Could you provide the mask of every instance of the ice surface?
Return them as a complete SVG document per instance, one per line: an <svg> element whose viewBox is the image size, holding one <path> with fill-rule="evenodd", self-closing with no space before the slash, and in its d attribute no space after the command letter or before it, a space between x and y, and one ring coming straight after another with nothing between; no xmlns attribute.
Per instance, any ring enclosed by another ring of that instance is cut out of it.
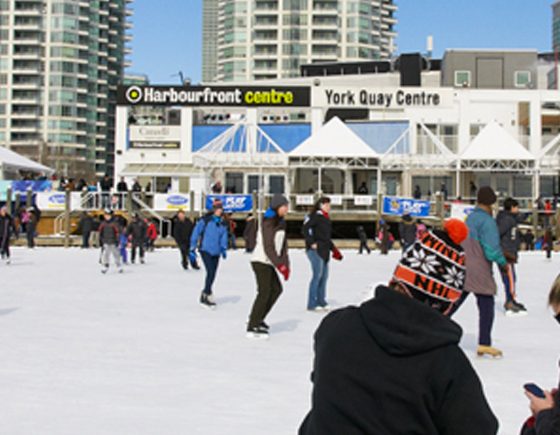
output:
<svg viewBox="0 0 560 435"><path fill-rule="evenodd" d="M303 251L292 251L293 275L269 319L272 328L269 342L256 342L245 339L245 325L256 288L247 255L235 252L221 265L215 290L219 306L215 312L204 310L197 304L204 273L180 270L178 252L169 249L148 254L146 266L128 266L122 276L111 270L107 277L100 273L97 250L34 249L13 249L13 265L0 264L0 434L149 434L276 435L293 434L309 409L311 385L309 379L312 362L312 335L323 315L305 312L309 266ZM490 402L501 423L501 435L515 435L529 412L521 386L529 380L547 388L557 385L559 328L546 306L546 294L558 271L558 258L548 263L541 254L522 255L519 271L519 299L527 305L531 315L524 318L505 318L501 309L501 291L494 333L495 345L503 349L506 357L498 362L474 358L478 320L474 299L469 299L456 318L465 330L463 346L480 374ZM382 257L378 254L359 256L354 252L345 252L344 262L332 264L328 298L334 307L357 303L366 298L372 283L388 280L399 254Z"/></svg>

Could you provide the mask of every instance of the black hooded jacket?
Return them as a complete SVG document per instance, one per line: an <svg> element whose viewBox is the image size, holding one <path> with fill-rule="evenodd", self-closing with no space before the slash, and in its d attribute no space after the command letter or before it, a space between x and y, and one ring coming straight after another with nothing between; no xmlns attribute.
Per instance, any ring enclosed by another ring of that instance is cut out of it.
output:
<svg viewBox="0 0 560 435"><path fill-rule="evenodd" d="M351 307L333 312L321 324L315 335L315 361L312 379L314 384L312 409L299 430L300 435L484 435L497 434L498 424L486 400L478 377L464 353L458 345L463 331L458 325L431 308L385 287L377 287L375 298L357 307Z"/></svg>

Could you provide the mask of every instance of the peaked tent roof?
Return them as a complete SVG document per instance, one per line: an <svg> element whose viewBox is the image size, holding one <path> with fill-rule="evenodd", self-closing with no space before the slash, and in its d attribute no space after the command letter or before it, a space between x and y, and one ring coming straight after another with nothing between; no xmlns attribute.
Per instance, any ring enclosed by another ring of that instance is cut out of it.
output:
<svg viewBox="0 0 560 435"><path fill-rule="evenodd" d="M378 154L347 126L338 117L334 117L292 151L289 154L290 157L324 157L353 158L379 158Z"/></svg>
<svg viewBox="0 0 560 435"><path fill-rule="evenodd" d="M535 160L534 156L516 140L501 126L496 121L492 121L481 131L461 155L461 160Z"/></svg>
<svg viewBox="0 0 560 435"><path fill-rule="evenodd" d="M0 166L11 168L18 170L22 170L38 172L47 174L51 174L55 172L54 170L46 166L40 164L34 161L12 151L7 148L0 146Z"/></svg>

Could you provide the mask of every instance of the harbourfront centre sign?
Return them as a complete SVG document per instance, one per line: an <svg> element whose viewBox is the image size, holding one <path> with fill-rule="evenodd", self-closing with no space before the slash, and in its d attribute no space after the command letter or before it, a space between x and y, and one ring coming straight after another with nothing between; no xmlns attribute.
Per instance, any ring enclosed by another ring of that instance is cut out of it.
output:
<svg viewBox="0 0 560 435"><path fill-rule="evenodd" d="M117 105L164 105L193 106L210 107L214 106L231 107L309 107L311 96L310 87L260 86L157 86L119 86L117 93Z"/></svg>
<svg viewBox="0 0 560 435"><path fill-rule="evenodd" d="M382 87L375 88L365 87L290 86L144 86L119 86L117 94L117 105L134 105L204 107L305 107L340 108L397 109L414 108L435 108L453 106L454 89L409 87L394 88Z"/></svg>

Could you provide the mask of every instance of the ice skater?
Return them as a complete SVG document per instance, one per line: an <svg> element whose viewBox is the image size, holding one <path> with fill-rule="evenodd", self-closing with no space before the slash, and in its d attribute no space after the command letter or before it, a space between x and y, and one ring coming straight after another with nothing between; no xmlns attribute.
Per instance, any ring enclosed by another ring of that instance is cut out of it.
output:
<svg viewBox="0 0 560 435"><path fill-rule="evenodd" d="M13 219L8 212L7 208L8 207L4 206L0 208L0 255L1 259L5 261L6 265L9 265L11 261L10 254L10 239L12 235L17 235L17 231Z"/></svg>
<svg viewBox="0 0 560 435"><path fill-rule="evenodd" d="M403 254L409 247L413 245L416 240L417 232L417 226L413 219L409 213L405 213L402 217L402 220L399 224L399 236L402 250Z"/></svg>
<svg viewBox="0 0 560 435"><path fill-rule="evenodd" d="M511 316L526 315L527 313L525 306L517 301L516 288L517 280L516 265L519 257L518 253L521 242L521 238L518 226L520 221L519 208L519 204L514 198L506 198L504 202L504 209L498 213L496 220L500 236L500 241L503 253L508 263L500 271L506 295L505 309L506 315Z"/></svg>
<svg viewBox="0 0 560 435"><path fill-rule="evenodd" d="M356 230L357 230L357 232L360 244L358 254L362 254L364 250L368 253L368 256L371 252L371 249L369 248L368 243L367 235L363 226L359 225Z"/></svg>
<svg viewBox="0 0 560 435"><path fill-rule="evenodd" d="M128 238L126 226L122 226L118 225L119 229L119 253L121 260L124 265L128 264L128 258L127 251L129 240L129 236Z"/></svg>
<svg viewBox="0 0 560 435"><path fill-rule="evenodd" d="M190 241L193 230L193 222L188 218L183 210L179 210L176 217L173 220L173 236L181 255L181 265L184 270L188 270L189 264L195 269L200 269L196 260L196 255L190 255Z"/></svg>
<svg viewBox="0 0 560 435"><path fill-rule="evenodd" d="M500 359L503 355L502 351L492 346L492 331L495 313L495 297L497 290L497 286L493 276L492 263L497 263L501 271L505 269L507 263L501 249L499 232L496 222L492 216L492 206L497 202L497 196L491 187L485 186L480 188L477 195L477 205L466 221L470 235L463 244L466 257L466 274L465 291L463 301L470 292L476 296L479 313L479 344L477 352L478 356L489 356Z"/></svg>
<svg viewBox="0 0 560 435"><path fill-rule="evenodd" d="M123 272L118 248L119 240L119 227L113 218L113 211L110 209L105 209L104 215L104 219L99 228L100 243L102 247L102 273L107 273L110 265L110 257L112 256L119 273Z"/></svg>
<svg viewBox="0 0 560 435"><path fill-rule="evenodd" d="M272 199L269 209L265 212L261 227L258 232L256 245L251 262L257 284L257 295L251 310L247 332L247 338L268 338L269 327L265 321L266 317L273 307L283 290L278 274L279 272L286 282L290 275L290 263L288 252L285 217L288 212L289 201L284 195L276 194Z"/></svg>
<svg viewBox="0 0 560 435"><path fill-rule="evenodd" d="M128 226L127 231L127 235L130 240L131 246L131 264L135 264L137 250L138 250L141 264L145 264L145 252L144 248L147 235L147 227L144 221L137 212L133 213L133 218L132 222Z"/></svg>
<svg viewBox="0 0 560 435"><path fill-rule="evenodd" d="M200 296L200 304L207 308L212 309L216 307L216 303L213 297L213 292L212 287L215 280L220 260L220 257L227 259L228 239L228 228L223 218L223 206L221 201L215 201L212 207L212 211L198 221L192 234L190 243L191 255L196 255L195 250L199 250L206 272L205 284Z"/></svg>
<svg viewBox="0 0 560 435"><path fill-rule="evenodd" d="M332 240L332 225L329 214L331 209L331 200L327 197L321 197L315 205L314 211L309 214L304 221L303 228L303 234L305 238L306 253L311 265L312 271L312 278L309 285L307 308L310 311L328 311L330 308L327 302L326 295L326 291L329 272L329 262L331 255L336 261L340 261L344 258L341 253L334 244Z"/></svg>

